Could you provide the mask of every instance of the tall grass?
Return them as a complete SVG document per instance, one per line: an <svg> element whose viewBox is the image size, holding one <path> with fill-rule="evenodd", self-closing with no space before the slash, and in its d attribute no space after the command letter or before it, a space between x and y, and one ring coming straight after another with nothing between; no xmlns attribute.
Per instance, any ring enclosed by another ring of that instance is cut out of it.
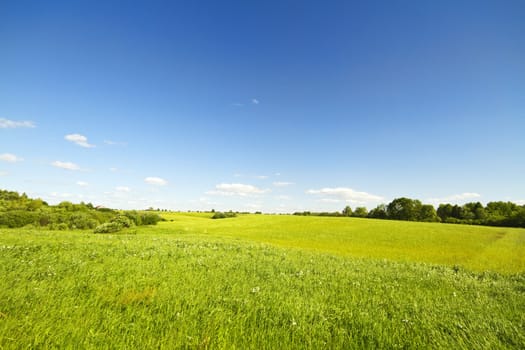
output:
<svg viewBox="0 0 525 350"><path fill-rule="evenodd" d="M525 276L522 271L500 273L498 267L481 272L458 266L423 261L423 255L410 255L412 245L428 246L423 239L421 243L404 243L391 251L407 248L409 259L397 259L394 253L384 257L376 256L397 240L384 233L379 234L378 251L373 250L373 231L358 234L366 225L365 220L337 221L317 221L307 217L304 225L287 217L241 217L221 220L175 215L167 222L151 228L138 228L136 234L97 235L87 232L41 232L29 230L0 230L0 348L73 348L100 349L111 348L266 349L287 348L300 349L433 348L452 349L523 348L525 344ZM490 257L490 232L467 227L478 239L466 240L465 251L475 251L467 244L479 244ZM523 250L523 231L516 231L518 239L508 241L498 249ZM362 250L369 239L372 254L359 256L361 250L343 249L341 245L359 243ZM333 223L333 237L328 233L327 223ZM359 238L344 238L353 231ZM345 226L362 225L356 231ZM497 246L509 233L493 243ZM467 252L465 256L480 256Z"/></svg>
<svg viewBox="0 0 525 350"><path fill-rule="evenodd" d="M507 273L525 272L525 229L398 221L351 218L283 216L269 215L246 215L231 219L219 220L211 222L209 214L189 215L185 213L171 213L166 215L168 221L155 228L155 232L178 233L197 233L209 236L239 238L286 247L304 249L335 254L342 256L387 259L398 261L412 261L458 266L477 271L495 271Z"/></svg>

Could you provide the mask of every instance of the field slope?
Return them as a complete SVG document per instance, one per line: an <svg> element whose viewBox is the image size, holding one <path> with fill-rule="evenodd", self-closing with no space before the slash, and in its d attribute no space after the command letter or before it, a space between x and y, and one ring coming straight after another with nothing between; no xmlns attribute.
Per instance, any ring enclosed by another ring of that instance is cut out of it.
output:
<svg viewBox="0 0 525 350"><path fill-rule="evenodd" d="M495 271L505 273L514 273L525 272L525 229L397 221L353 218L285 216L267 215L244 215L233 219L209 220L210 214L194 214L174 213L164 215L170 221L153 228L158 232L185 234L186 233L201 234L211 237L226 237L251 240L289 248L297 248L334 254L344 256L422 262L462 267L476 271Z"/></svg>
<svg viewBox="0 0 525 350"><path fill-rule="evenodd" d="M96 235L86 231L65 232L0 229L0 348L82 348L93 349L116 348L264 349L287 348L299 349L426 348L458 349L521 348L525 347L525 305L524 230L337 218L250 215L212 221L208 215L166 214L167 222L121 234Z"/></svg>

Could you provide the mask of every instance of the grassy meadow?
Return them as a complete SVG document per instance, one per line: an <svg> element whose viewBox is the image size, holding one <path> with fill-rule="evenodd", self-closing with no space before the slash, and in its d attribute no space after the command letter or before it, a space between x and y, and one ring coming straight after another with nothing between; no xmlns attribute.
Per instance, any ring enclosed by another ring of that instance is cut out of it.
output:
<svg viewBox="0 0 525 350"><path fill-rule="evenodd" d="M525 348L525 229L502 228L389 221L349 218L243 215L235 218L211 220L209 214L166 213L166 221L154 226L133 228L118 234L94 234L90 231L41 231L33 229L0 229L0 349L30 348L91 349L143 348L232 349L330 349L397 348L484 349Z"/></svg>

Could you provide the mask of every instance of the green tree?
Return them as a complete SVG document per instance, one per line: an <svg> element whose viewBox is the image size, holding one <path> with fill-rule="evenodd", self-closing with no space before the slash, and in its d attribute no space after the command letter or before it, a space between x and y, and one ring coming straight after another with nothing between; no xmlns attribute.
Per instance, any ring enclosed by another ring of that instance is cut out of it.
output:
<svg viewBox="0 0 525 350"><path fill-rule="evenodd" d="M380 204L375 208L371 210L368 214L369 219L370 218L383 219L387 219L387 208L385 204Z"/></svg>
<svg viewBox="0 0 525 350"><path fill-rule="evenodd" d="M420 201L411 199L410 198L402 197L393 200L387 207L388 218L398 220L417 221L419 217L419 213L422 205Z"/></svg>
<svg viewBox="0 0 525 350"><path fill-rule="evenodd" d="M61 201L63 202L59 203L57 207L63 209L67 211L73 211L74 209L74 204L68 201Z"/></svg>
<svg viewBox="0 0 525 350"><path fill-rule="evenodd" d="M521 227L525 227L525 206L522 206L516 210L512 216L509 221L510 226Z"/></svg>
<svg viewBox="0 0 525 350"><path fill-rule="evenodd" d="M442 222L446 222L452 215L453 206L452 205L447 203L448 204L440 204L437 210L437 214L439 218L440 218Z"/></svg>
<svg viewBox="0 0 525 350"><path fill-rule="evenodd" d="M425 204L420 207L418 220L420 221L427 222L435 222L439 221L439 217L437 215L435 208L431 205Z"/></svg>
<svg viewBox="0 0 525 350"><path fill-rule="evenodd" d="M356 217L360 217L364 218L367 217L368 213L366 207L356 207L353 213L353 216Z"/></svg>
<svg viewBox="0 0 525 350"><path fill-rule="evenodd" d="M468 219L480 221L485 219L486 217L486 213L485 209L481 203L479 202L470 202L472 203L467 203L461 208L463 209L462 216L463 219Z"/></svg>
<svg viewBox="0 0 525 350"><path fill-rule="evenodd" d="M343 209L342 214L342 215L348 217L352 216L353 213L351 207L349 206L347 206Z"/></svg>

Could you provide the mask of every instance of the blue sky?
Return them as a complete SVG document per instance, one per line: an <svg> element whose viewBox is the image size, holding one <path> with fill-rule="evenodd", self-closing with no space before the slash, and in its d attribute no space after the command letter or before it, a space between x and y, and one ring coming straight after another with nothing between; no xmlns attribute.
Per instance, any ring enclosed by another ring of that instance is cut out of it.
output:
<svg viewBox="0 0 525 350"><path fill-rule="evenodd" d="M155 207L184 210L225 209L290 213L297 210L340 210L346 205L371 207L405 195L428 203L509 200L525 204L525 3L521 1L263 1L16 1L0 3L0 188L21 191L54 203L66 200L120 208Z"/></svg>

